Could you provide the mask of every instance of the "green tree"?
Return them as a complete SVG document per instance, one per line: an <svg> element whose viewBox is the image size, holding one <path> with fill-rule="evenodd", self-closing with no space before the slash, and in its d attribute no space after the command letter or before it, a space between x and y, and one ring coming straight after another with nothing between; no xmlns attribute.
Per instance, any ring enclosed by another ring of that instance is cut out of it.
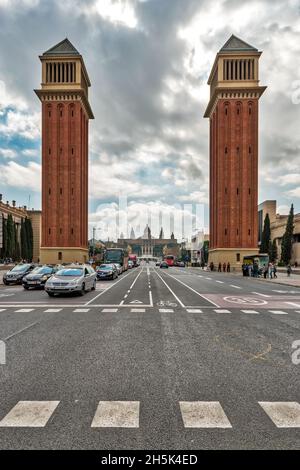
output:
<svg viewBox="0 0 300 470"><path fill-rule="evenodd" d="M270 261L275 263L278 257L278 252L276 240L275 238L272 243L270 241L270 246L269 253Z"/></svg>
<svg viewBox="0 0 300 470"><path fill-rule="evenodd" d="M28 253L27 240L27 236L26 232L25 223L23 219L21 221L21 257L26 260L27 258L28 260Z"/></svg>
<svg viewBox="0 0 300 470"><path fill-rule="evenodd" d="M260 249L260 253L267 253L269 252L269 248L271 236L270 223L269 214L267 213L264 220L264 227L263 229L261 242Z"/></svg>
<svg viewBox="0 0 300 470"><path fill-rule="evenodd" d="M281 248L281 261L287 266L290 262L292 254L293 230L294 230L294 208L292 203L290 210L289 215L287 220L286 229L282 239Z"/></svg>
<svg viewBox="0 0 300 470"><path fill-rule="evenodd" d="M25 221L24 225L25 225L26 240L27 252L27 258L25 258L29 261L31 261L33 256L33 233L31 221L29 218L26 218Z"/></svg>
<svg viewBox="0 0 300 470"><path fill-rule="evenodd" d="M205 240L203 244L202 253L202 257L201 262L204 262L206 264L208 263L209 247L209 241L207 240Z"/></svg>
<svg viewBox="0 0 300 470"><path fill-rule="evenodd" d="M6 249L7 255L9 258L13 258L15 253L15 228L12 216L13 215L9 214L7 220L7 240Z"/></svg>
<svg viewBox="0 0 300 470"><path fill-rule="evenodd" d="M2 246L1 255L3 258L7 257L7 224L5 219L3 215L2 217Z"/></svg>

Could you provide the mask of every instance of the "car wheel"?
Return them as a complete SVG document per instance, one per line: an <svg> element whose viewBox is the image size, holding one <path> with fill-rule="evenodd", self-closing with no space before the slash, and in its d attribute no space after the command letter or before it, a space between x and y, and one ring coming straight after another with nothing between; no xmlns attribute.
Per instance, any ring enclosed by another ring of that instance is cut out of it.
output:
<svg viewBox="0 0 300 470"><path fill-rule="evenodd" d="M80 296L83 296L85 293L85 285L83 282L81 290L79 293Z"/></svg>
<svg viewBox="0 0 300 470"><path fill-rule="evenodd" d="M5 280L3 278L3 281L4 285L8 285L9 283Z"/></svg>
<svg viewBox="0 0 300 470"><path fill-rule="evenodd" d="M29 286L27 286L23 285L23 286L25 290L29 290Z"/></svg>
<svg viewBox="0 0 300 470"><path fill-rule="evenodd" d="M90 289L94 291L96 288L96 281L95 279L92 287L92 288Z"/></svg>
<svg viewBox="0 0 300 470"><path fill-rule="evenodd" d="M55 294L52 292L47 292L48 296L53 297L54 297Z"/></svg>

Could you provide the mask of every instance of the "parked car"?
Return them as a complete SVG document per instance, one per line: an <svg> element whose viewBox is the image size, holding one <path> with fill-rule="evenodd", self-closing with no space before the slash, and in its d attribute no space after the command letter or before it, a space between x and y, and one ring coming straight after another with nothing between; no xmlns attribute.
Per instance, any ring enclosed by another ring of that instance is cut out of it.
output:
<svg viewBox="0 0 300 470"><path fill-rule="evenodd" d="M118 272L117 268L115 264L102 264L96 268L97 278L98 280L107 279L114 279L118 277Z"/></svg>
<svg viewBox="0 0 300 470"><path fill-rule="evenodd" d="M123 270L123 268L120 264L116 263L113 264L116 266L118 273L118 275L122 274Z"/></svg>
<svg viewBox="0 0 300 470"><path fill-rule="evenodd" d="M169 267L167 263L165 262L161 262L160 264L160 268L167 269Z"/></svg>
<svg viewBox="0 0 300 470"><path fill-rule="evenodd" d="M155 265L159 267L161 263L160 261L157 261Z"/></svg>
<svg viewBox="0 0 300 470"><path fill-rule="evenodd" d="M128 260L128 269L130 269L134 267L134 263L132 261Z"/></svg>
<svg viewBox="0 0 300 470"><path fill-rule="evenodd" d="M183 261L179 261L178 263L177 261L177 266L180 267L185 267L185 263Z"/></svg>
<svg viewBox="0 0 300 470"><path fill-rule="evenodd" d="M35 267L35 265L31 263L27 263L25 264L19 264L13 267L13 268L3 275L3 282L5 285L16 284L22 284L22 280L24 276L30 273Z"/></svg>
<svg viewBox="0 0 300 470"><path fill-rule="evenodd" d="M86 291L91 290L95 290L96 286L96 273L92 267L88 265L75 265L72 267L68 266L60 269L47 280L45 286L45 290L50 297L54 296L55 294L68 293L77 293L80 295L84 295Z"/></svg>
<svg viewBox="0 0 300 470"><path fill-rule="evenodd" d="M23 277L22 282L24 289L28 290L30 288L44 288L46 281L59 269L52 266L48 266L47 265L39 267L41 266L36 267L28 274Z"/></svg>

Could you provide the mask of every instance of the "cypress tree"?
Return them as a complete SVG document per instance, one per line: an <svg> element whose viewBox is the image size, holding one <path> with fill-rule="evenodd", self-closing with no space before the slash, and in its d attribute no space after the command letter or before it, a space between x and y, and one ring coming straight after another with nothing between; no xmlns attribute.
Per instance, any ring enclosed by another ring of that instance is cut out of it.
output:
<svg viewBox="0 0 300 470"><path fill-rule="evenodd" d="M12 216L13 215L9 214L7 220L7 247L6 249L7 253L7 257L12 258L13 258L14 254L15 236L14 229L14 225L13 221Z"/></svg>
<svg viewBox="0 0 300 470"><path fill-rule="evenodd" d="M272 243L270 245L270 249L269 254L270 260L271 262L275 262L277 260L278 256L278 253L277 246L275 238Z"/></svg>
<svg viewBox="0 0 300 470"><path fill-rule="evenodd" d="M260 253L269 253L269 248L271 236L270 223L269 214L267 213L265 217L264 224L264 226L262 234L262 238L260 248Z"/></svg>
<svg viewBox="0 0 300 470"><path fill-rule="evenodd" d="M5 219L3 215L2 218L2 228L3 226L2 235L2 242L3 240L2 247L2 256L3 258L7 257L7 224Z"/></svg>
<svg viewBox="0 0 300 470"><path fill-rule="evenodd" d="M292 203L289 215L287 220L286 229L282 239L281 250L281 261L287 266L290 262L292 254L292 243L293 239L294 221L294 208Z"/></svg>
<svg viewBox="0 0 300 470"><path fill-rule="evenodd" d="M22 218L21 225L21 257L24 259L28 259L27 241L26 238L26 232L24 220Z"/></svg>
<svg viewBox="0 0 300 470"><path fill-rule="evenodd" d="M32 261L33 255L33 233L31 219L27 218L29 219L26 219L27 223L27 236L28 254L28 258L31 262Z"/></svg>

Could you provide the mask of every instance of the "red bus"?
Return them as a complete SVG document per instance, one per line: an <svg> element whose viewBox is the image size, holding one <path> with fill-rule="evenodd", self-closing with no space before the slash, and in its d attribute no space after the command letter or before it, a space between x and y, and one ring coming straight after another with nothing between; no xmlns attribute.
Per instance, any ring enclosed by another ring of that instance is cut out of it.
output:
<svg viewBox="0 0 300 470"><path fill-rule="evenodd" d="M135 254L129 254L129 258L128 260L133 262L133 266L136 267L137 265L137 255Z"/></svg>
<svg viewBox="0 0 300 470"><path fill-rule="evenodd" d="M174 255L166 255L168 256L164 256L164 260L168 265L169 266L174 266L176 261L176 259Z"/></svg>

